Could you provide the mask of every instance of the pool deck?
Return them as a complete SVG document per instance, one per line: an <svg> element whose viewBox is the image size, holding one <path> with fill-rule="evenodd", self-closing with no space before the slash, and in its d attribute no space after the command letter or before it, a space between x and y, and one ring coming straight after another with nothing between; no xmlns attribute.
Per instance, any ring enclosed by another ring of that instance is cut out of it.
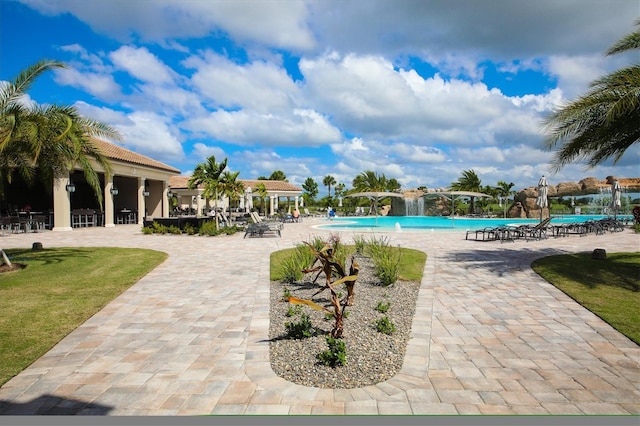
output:
<svg viewBox="0 0 640 426"><path fill-rule="evenodd" d="M126 416L313 414L445 414L640 415L640 347L534 273L529 266L534 259L550 255L604 249L608 252L640 251L640 236L627 229L623 232L504 243L465 241L465 231L377 233L388 237L391 244L425 251L428 255L403 369L394 377L376 385L352 389L325 389L295 385L275 375L269 364L269 254L276 250L292 247L317 235L339 234L343 242L351 242L355 233L318 230L312 226L328 222L326 218L306 218L303 223L286 223L281 237L243 238L243 234L216 237L143 235L138 225L119 225L113 228L87 228L70 231L7 235L0 237L0 248L30 247L40 241L45 248L59 246L109 246L150 248L168 252L168 259L57 344L50 351L0 388L0 415L67 414Z"/></svg>

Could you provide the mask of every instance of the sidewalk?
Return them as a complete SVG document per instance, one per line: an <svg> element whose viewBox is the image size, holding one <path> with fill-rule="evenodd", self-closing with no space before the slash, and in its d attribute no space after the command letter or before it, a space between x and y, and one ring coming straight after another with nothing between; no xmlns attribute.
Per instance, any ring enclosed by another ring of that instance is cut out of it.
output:
<svg viewBox="0 0 640 426"><path fill-rule="evenodd" d="M465 241L465 232L385 232L391 244L426 251L428 257L404 365L399 375L385 382L359 389L324 389L298 386L276 376L270 368L268 334L269 308L269 253L330 232L313 228L326 218L306 218L303 223L286 223L281 237L243 238L243 233L217 237L142 235L139 225L77 229L72 231L0 236L0 248L29 247L36 241L48 246L110 246L150 248L169 252L169 258L0 389L0 414L82 414L143 416L237 414L640 414L640 347L536 275L529 266L534 259L557 253L593 251L596 247L611 252L640 250L640 236L631 232L509 243ZM355 233L339 232L343 242L351 241Z"/></svg>

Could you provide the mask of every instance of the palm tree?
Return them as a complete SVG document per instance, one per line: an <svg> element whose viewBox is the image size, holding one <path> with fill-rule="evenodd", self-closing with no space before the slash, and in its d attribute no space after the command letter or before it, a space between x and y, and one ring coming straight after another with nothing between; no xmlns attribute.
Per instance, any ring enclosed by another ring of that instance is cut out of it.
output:
<svg viewBox="0 0 640 426"><path fill-rule="evenodd" d="M215 156L211 155L206 162L197 164L191 177L188 182L188 188L192 189L200 185L204 186L203 196L207 201L212 198L214 199L214 210L217 213L217 202L219 198L220 190L220 181L223 173L227 166L227 157L219 164L216 161ZM216 230L219 226L217 214L215 216L216 226Z"/></svg>
<svg viewBox="0 0 640 426"><path fill-rule="evenodd" d="M545 144L550 150L561 142L565 143L555 154L551 169L556 171L568 164L577 160L586 160L588 167L593 167L612 157L616 164L628 148L640 141L640 76L640 63L636 63L595 80L590 84L591 90L584 95L548 115L543 122L546 133ZM606 52L607 56L640 48L640 29L625 36ZM635 26L640 26L640 19L635 22Z"/></svg>
<svg viewBox="0 0 640 426"><path fill-rule="evenodd" d="M506 204L509 196L513 194L512 188L516 185L512 182L508 183L504 181L499 181L497 182L496 191L498 196L500 197L504 197L505 207L504 205L505 211L505 218L506 216Z"/></svg>
<svg viewBox="0 0 640 426"><path fill-rule="evenodd" d="M331 186L336 184L336 181L334 177L330 175L328 175L323 178L323 185L328 187L328 194L329 200L331 197Z"/></svg>
<svg viewBox="0 0 640 426"><path fill-rule="evenodd" d="M400 189L399 183L394 179L388 180L384 174L379 175L375 172L370 170L361 173L354 178L351 185L355 188L353 192L380 192L395 191ZM372 199L370 208L371 210L375 209L378 201L378 199Z"/></svg>
<svg viewBox="0 0 640 426"><path fill-rule="evenodd" d="M92 165L93 160L102 167L108 179L111 172L108 160L95 144L95 137L102 137L114 140L121 140L120 134L108 125L80 115L74 107L53 105L45 107L38 105L28 106L20 101L36 79L46 71L65 67L62 63L54 61L40 61L23 71L12 81L0 88L0 183L0 193L5 179L10 184L13 174L18 173L28 183L32 182L37 170L44 183L51 182L53 178L66 176L77 165L83 170L86 180L94 191L100 205L102 207L102 192L98 175Z"/></svg>
<svg viewBox="0 0 640 426"><path fill-rule="evenodd" d="M259 197L261 201L261 205L262 211L266 216L265 198L268 197L268 192L264 183L260 183L256 185L256 186L255 194Z"/></svg>
<svg viewBox="0 0 640 426"><path fill-rule="evenodd" d="M244 193L245 187L243 182L236 180L240 173L239 171L236 172L224 171L221 177L220 182L220 193L228 197L230 201L232 200L237 201Z"/></svg>
<svg viewBox="0 0 640 426"><path fill-rule="evenodd" d="M44 73L55 68L65 68L64 64L60 62L46 60L38 62L24 70L12 81L0 88L0 153L11 143L33 135L33 132L37 132L37 126L30 122L30 119L34 118L29 107L20 101L37 78Z"/></svg>
<svg viewBox="0 0 640 426"><path fill-rule="evenodd" d="M458 191L481 192L482 187L480 178L477 175L474 170L467 170L462 172L462 176L455 182L451 184L451 190ZM470 206L469 213L471 214L475 212L475 197L471 196Z"/></svg>

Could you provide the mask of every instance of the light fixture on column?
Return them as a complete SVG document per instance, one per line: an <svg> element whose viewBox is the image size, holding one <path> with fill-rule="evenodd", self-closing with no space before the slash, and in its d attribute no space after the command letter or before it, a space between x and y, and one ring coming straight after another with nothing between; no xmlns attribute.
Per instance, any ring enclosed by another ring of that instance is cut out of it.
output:
<svg viewBox="0 0 640 426"><path fill-rule="evenodd" d="M69 180L66 186L66 190L70 193L76 192L75 191L76 187L75 186L71 180L69 178Z"/></svg>
<svg viewBox="0 0 640 426"><path fill-rule="evenodd" d="M149 196L149 192L145 187L145 189L142 193L144 197L148 197Z"/></svg>
<svg viewBox="0 0 640 426"><path fill-rule="evenodd" d="M117 187L116 186L112 186L110 190L111 195L114 196L118 195L119 191Z"/></svg>
<svg viewBox="0 0 640 426"><path fill-rule="evenodd" d="M173 193L170 189L167 193L167 197L170 198L172 198L174 194Z"/></svg>

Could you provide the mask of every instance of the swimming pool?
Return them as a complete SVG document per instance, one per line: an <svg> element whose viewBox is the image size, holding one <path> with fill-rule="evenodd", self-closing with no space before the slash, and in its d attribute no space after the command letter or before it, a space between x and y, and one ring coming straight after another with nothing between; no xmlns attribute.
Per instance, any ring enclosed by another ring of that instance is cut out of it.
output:
<svg viewBox="0 0 640 426"><path fill-rule="evenodd" d="M392 231L413 230L473 230L504 225L534 224L539 223L540 219L494 218L447 217L435 216L377 216L365 216L363 217L338 217L333 220L325 219L327 223L317 226L322 229L331 230ZM565 215L552 218L551 224L583 222L589 220L598 220L608 217L605 215Z"/></svg>

